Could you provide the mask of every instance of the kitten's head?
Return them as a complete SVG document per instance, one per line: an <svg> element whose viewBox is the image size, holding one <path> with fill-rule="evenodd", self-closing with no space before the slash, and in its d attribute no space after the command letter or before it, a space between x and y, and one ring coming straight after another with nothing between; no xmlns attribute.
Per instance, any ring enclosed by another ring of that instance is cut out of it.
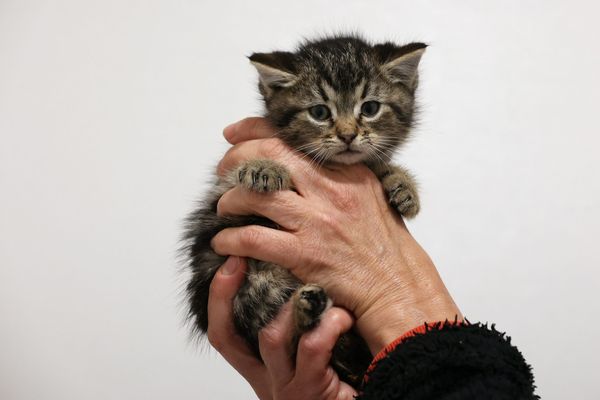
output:
<svg viewBox="0 0 600 400"><path fill-rule="evenodd" d="M292 147L305 153L321 163L330 161L348 164L364 161L389 161L391 154L406 138L413 121L415 92L418 82L418 64L426 46L423 42L400 46L390 43L371 45L356 37L333 37L304 43L296 52L254 53L249 58L260 74L259 89L265 100L268 118L277 128L279 136Z"/></svg>

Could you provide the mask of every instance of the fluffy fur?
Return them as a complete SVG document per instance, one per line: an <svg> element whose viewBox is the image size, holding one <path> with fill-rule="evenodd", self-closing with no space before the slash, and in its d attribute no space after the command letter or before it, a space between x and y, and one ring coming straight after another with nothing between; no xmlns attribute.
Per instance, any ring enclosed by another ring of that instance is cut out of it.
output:
<svg viewBox="0 0 600 400"><path fill-rule="evenodd" d="M259 73L259 89L265 102L267 118L276 129L279 137L291 147L311 158L318 164L331 163L351 164L361 162L366 163L380 179L392 206L404 217L413 217L420 211L415 182L409 173L401 167L389 164L392 154L406 139L413 122L418 78L417 67L427 45L415 42L404 46L387 43L372 45L355 36L338 36L303 43L295 52L256 53L248 57ZM208 328L207 308L209 284L224 258L215 254L209 244L212 237L223 228L256 224L276 228L271 221L258 217L217 217L216 203L224 192L237 185L253 191L268 192L292 189L292 178L285 167L269 160L251 160L230 173L228 177L217 182L213 190L196 210L189 215L184 235L186 256L192 276L186 288L189 305L189 318L195 331L203 334ZM247 279L234 300L234 317L237 330L259 357L257 337L259 330L273 319L282 305L292 298L296 331L293 349L301 334L317 325L322 314L331 303L323 289L315 285L304 285L284 268L265 262L250 259ZM354 331L341 337L333 353L332 364L342 379L357 387L372 357L364 341Z"/></svg>
<svg viewBox="0 0 600 400"><path fill-rule="evenodd" d="M531 368L526 362L521 353L511 342L511 338L496 330L494 325L471 324L467 322L459 324L446 322L426 326L425 334L418 334L405 340L389 352L368 374L368 382L357 399L364 400L396 399L411 400L422 400L437 399L441 400L476 399L513 400L539 400L539 396L535 395L534 379Z"/></svg>

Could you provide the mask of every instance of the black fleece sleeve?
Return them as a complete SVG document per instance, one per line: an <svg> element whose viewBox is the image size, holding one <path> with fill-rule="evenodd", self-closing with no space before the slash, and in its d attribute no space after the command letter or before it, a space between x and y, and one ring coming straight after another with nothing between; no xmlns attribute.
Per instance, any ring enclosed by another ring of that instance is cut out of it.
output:
<svg viewBox="0 0 600 400"><path fill-rule="evenodd" d="M446 323L427 326L424 334L418 334L403 340L372 366L366 376L362 392L357 398L361 400L400 400L430 400L434 399L451 400L481 399L500 400L521 400L540 399L534 393L534 381L530 366L525 361L518 349L512 345L510 338L495 330L494 324L489 329L486 325L465 323L459 324Z"/></svg>

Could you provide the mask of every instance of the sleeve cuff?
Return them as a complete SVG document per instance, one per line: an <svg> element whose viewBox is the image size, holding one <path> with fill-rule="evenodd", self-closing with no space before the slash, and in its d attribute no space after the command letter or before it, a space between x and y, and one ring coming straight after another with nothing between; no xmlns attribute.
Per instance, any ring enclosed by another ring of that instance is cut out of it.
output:
<svg viewBox="0 0 600 400"><path fill-rule="evenodd" d="M418 335L422 335L432 330L438 329L438 330L448 326L457 326L469 323L461 320L458 320L457 316L454 321L447 320L423 324L406 332L390 343L385 347L374 357L363 378L363 385L368 382L369 375L376 367L378 362L383 359L399 345L409 338Z"/></svg>

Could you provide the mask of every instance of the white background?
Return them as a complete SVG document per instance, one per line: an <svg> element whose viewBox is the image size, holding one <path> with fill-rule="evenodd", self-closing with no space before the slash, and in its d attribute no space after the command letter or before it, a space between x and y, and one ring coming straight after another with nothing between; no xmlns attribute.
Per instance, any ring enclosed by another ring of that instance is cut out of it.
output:
<svg viewBox="0 0 600 400"><path fill-rule="evenodd" d="M208 182L215 164L227 147L220 133L226 124L260 112L254 72L244 56L256 51L291 49L301 37L356 28L374 40L425 41L431 44L422 63L422 122L412 142L398 158L420 178L423 200L422 214L408 226L433 258L456 300L471 321L492 321L509 334L533 366L540 393L545 399L598 399L600 252L600 206L599 152L600 81L599 8L594 1L293 1L212 2L190 1L44 1L0 0L0 398L4 400L137 399L253 399L249 386L212 351L203 353L189 343L182 322L175 254L182 218Z"/></svg>

